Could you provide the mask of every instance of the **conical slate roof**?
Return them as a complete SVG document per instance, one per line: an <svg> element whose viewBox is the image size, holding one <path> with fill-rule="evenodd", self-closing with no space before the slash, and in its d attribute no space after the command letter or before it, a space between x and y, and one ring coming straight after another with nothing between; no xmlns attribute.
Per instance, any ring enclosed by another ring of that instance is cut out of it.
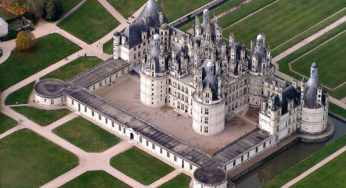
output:
<svg viewBox="0 0 346 188"><path fill-rule="evenodd" d="M320 86L319 79L318 81L317 67L318 67L316 63L314 62L311 66L310 74L310 78L309 79L306 83L305 86L305 93L304 95L305 107L313 109L314 108L315 108L317 96L317 91Z"/></svg>

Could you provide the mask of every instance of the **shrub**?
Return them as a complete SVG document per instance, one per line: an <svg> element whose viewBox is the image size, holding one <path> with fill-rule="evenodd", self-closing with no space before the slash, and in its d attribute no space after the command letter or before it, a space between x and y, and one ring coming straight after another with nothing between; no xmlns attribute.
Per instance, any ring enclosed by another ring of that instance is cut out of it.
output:
<svg viewBox="0 0 346 188"><path fill-rule="evenodd" d="M35 37L31 31L27 30L25 31L20 31L17 36L16 42L16 46L17 50L22 51L26 51L32 48L35 44Z"/></svg>
<svg viewBox="0 0 346 188"><path fill-rule="evenodd" d="M33 25L34 24L35 25L37 23L38 19L37 18L33 13L29 12L25 12L23 15L23 17L31 21Z"/></svg>
<svg viewBox="0 0 346 188"><path fill-rule="evenodd" d="M12 29L10 29L8 34L0 39L2 40L0 41L6 41L11 40L16 38L19 31Z"/></svg>
<svg viewBox="0 0 346 188"><path fill-rule="evenodd" d="M55 21L59 19L62 14L63 9L62 7L62 3L60 1L54 0L47 0L47 3L46 1L43 8L43 12L42 16L45 20L50 21Z"/></svg>

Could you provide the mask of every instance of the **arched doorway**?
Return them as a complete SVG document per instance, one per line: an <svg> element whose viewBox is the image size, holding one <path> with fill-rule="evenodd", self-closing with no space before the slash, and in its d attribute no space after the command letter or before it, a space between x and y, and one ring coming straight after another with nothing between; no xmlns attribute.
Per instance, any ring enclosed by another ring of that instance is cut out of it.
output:
<svg viewBox="0 0 346 188"><path fill-rule="evenodd" d="M134 138L134 137L133 133L130 133L130 140L133 140Z"/></svg>

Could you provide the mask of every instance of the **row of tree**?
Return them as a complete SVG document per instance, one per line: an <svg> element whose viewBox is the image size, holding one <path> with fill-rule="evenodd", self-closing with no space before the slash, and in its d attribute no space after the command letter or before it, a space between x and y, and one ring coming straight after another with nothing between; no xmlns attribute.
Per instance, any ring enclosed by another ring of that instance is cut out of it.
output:
<svg viewBox="0 0 346 188"><path fill-rule="evenodd" d="M10 11L20 15L25 15L23 14L29 15L31 14L37 18L42 17L46 20L49 21L55 21L59 19L61 17L63 10L62 4L60 0L1 0L2 4L2 7L9 10Z"/></svg>

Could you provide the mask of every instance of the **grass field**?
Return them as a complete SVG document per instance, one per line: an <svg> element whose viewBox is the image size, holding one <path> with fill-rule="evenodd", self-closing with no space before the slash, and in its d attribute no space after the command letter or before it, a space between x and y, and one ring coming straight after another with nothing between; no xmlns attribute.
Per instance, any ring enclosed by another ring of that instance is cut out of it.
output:
<svg viewBox="0 0 346 188"><path fill-rule="evenodd" d="M119 188L131 188L128 185L103 171L88 171L74 179L62 186L60 187L63 188L77 188L88 187L107 188L112 188L110 187Z"/></svg>
<svg viewBox="0 0 346 188"><path fill-rule="evenodd" d="M281 0L244 20L224 30L223 35L228 38L230 32L234 33L236 40L241 43L245 43L248 47L250 44L250 40L254 40L259 33L264 33L266 37L266 45L270 45L272 49L301 32L302 32L318 22L346 6L346 0L335 1L333 0L326 0L322 1L318 0Z"/></svg>
<svg viewBox="0 0 346 188"><path fill-rule="evenodd" d="M22 129L0 140L0 168L2 173L0 173L0 187L38 187L52 180L67 171L78 165L78 158L69 152L51 142L35 133L27 129Z"/></svg>
<svg viewBox="0 0 346 188"><path fill-rule="evenodd" d="M17 121L13 120L13 119L1 113L0 114L0 134L1 134L17 125Z"/></svg>
<svg viewBox="0 0 346 188"><path fill-rule="evenodd" d="M119 25L119 23L100 3L96 0L89 0L83 4L78 10L64 20L58 24L58 26L77 37L82 40L90 44L101 38Z"/></svg>
<svg viewBox="0 0 346 188"><path fill-rule="evenodd" d="M190 177L182 173L180 174L174 178L160 186L158 187L161 188L188 188L189 186L189 182L190 184L191 179Z"/></svg>
<svg viewBox="0 0 346 188"><path fill-rule="evenodd" d="M168 0L158 0L158 5L162 8L163 12L166 16L169 22L171 22L183 16L200 7L212 1L210 0L174 0L176 1Z"/></svg>
<svg viewBox="0 0 346 188"><path fill-rule="evenodd" d="M0 64L0 90L4 91L4 90L22 80L43 69L53 64L67 56L79 50L81 48L67 39L58 34L50 34L48 35L37 39L37 43L33 49L27 52L22 52L14 51L6 62Z"/></svg>
<svg viewBox="0 0 346 188"><path fill-rule="evenodd" d="M68 11L69 11L79 3L82 1L80 0L61 0L62 5L63 9L63 11L62 15L66 14Z"/></svg>
<svg viewBox="0 0 346 188"><path fill-rule="evenodd" d="M88 70L98 64L102 62L102 60L96 57L79 57L79 58L48 74L42 77L41 79L52 78L60 79L61 80L65 81L69 80L78 75Z"/></svg>
<svg viewBox="0 0 346 188"><path fill-rule="evenodd" d="M110 40L103 45L103 52L109 54L113 54L113 39Z"/></svg>
<svg viewBox="0 0 346 188"><path fill-rule="evenodd" d="M13 109L19 113L23 114L25 116L29 119L33 121L42 126L46 126L60 119L70 113L72 112L67 109L47 110L39 109L32 107L25 106L22 106L18 107L13 107Z"/></svg>
<svg viewBox="0 0 346 188"><path fill-rule="evenodd" d="M320 23L306 30L297 36L291 39L283 44L281 44L274 49L272 49L272 56L274 57L284 51L301 41L307 38L313 34L319 31L324 28L333 23L339 19L346 15L346 10L343 10L334 15Z"/></svg>
<svg viewBox="0 0 346 188"><path fill-rule="evenodd" d="M341 107L338 106L330 102L329 105L329 111L337 114L346 119L346 110Z"/></svg>
<svg viewBox="0 0 346 188"><path fill-rule="evenodd" d="M146 0L107 0L116 10L122 14L122 16L126 19L132 15L135 12L144 4L148 1Z"/></svg>
<svg viewBox="0 0 346 188"><path fill-rule="evenodd" d="M105 150L118 143L119 143L120 139L114 135L106 131L94 124L86 120L81 117L78 117L60 126L53 130L54 133L75 145L80 148L88 152L101 152Z"/></svg>
<svg viewBox="0 0 346 188"><path fill-rule="evenodd" d="M346 55L344 47L346 46L346 32L333 39L319 48L315 49L298 60L291 64L292 69L308 77L309 77L310 73L311 62L316 62L320 68L318 70L320 82L328 87L333 88L337 87L340 84L346 81L346 72L345 74L346 67L345 58L346 60Z"/></svg>
<svg viewBox="0 0 346 188"><path fill-rule="evenodd" d="M285 184L292 179L293 179L298 176L304 172L333 153L344 146L345 146L346 142L346 136L345 134L328 145L324 147L306 159L300 162L282 173L264 185L263 188L275 188L283 186Z"/></svg>
<svg viewBox="0 0 346 188"><path fill-rule="evenodd" d="M217 15L233 7L238 5L239 4L245 0L231 0L212 10L211 10L209 15L211 20L214 16L214 14ZM186 32L188 29L192 28L195 22L195 20L193 20L178 28L181 30ZM201 16L199 18L202 22L202 16Z"/></svg>
<svg viewBox="0 0 346 188"><path fill-rule="evenodd" d="M18 101L18 104L25 104L27 103L31 93L32 93L34 86L35 82L33 82L29 84L12 93L7 97L5 102L7 106L8 105L12 105L17 103Z"/></svg>
<svg viewBox="0 0 346 188"><path fill-rule="evenodd" d="M115 168L132 178L145 185L149 185L172 171L174 171L172 167L162 162L154 157L135 147L134 147L112 158L110 164Z"/></svg>
<svg viewBox="0 0 346 188"><path fill-rule="evenodd" d="M219 19L219 25L223 28L224 28L234 23L248 15L271 3L275 1L273 0L255 0L241 7L235 11L228 14Z"/></svg>
<svg viewBox="0 0 346 188"><path fill-rule="evenodd" d="M310 187L314 187L318 184L318 187L344 187L346 184L346 152L343 152L343 153L312 173L310 174L306 177L292 186L292 188Z"/></svg>
<svg viewBox="0 0 346 188"><path fill-rule="evenodd" d="M289 68L288 64L297 58L326 41L331 38L335 36L346 29L346 23L344 23L326 33L325 34L306 45L282 59L278 62L280 71L293 77L299 80L303 79L302 78L301 76L295 73L290 71ZM343 86L335 90L329 90L329 94L334 97L340 99L344 97L346 92L346 85ZM329 67L321 67L320 65L319 71L320 73L324 71L326 71L322 69L326 68L329 69Z"/></svg>

